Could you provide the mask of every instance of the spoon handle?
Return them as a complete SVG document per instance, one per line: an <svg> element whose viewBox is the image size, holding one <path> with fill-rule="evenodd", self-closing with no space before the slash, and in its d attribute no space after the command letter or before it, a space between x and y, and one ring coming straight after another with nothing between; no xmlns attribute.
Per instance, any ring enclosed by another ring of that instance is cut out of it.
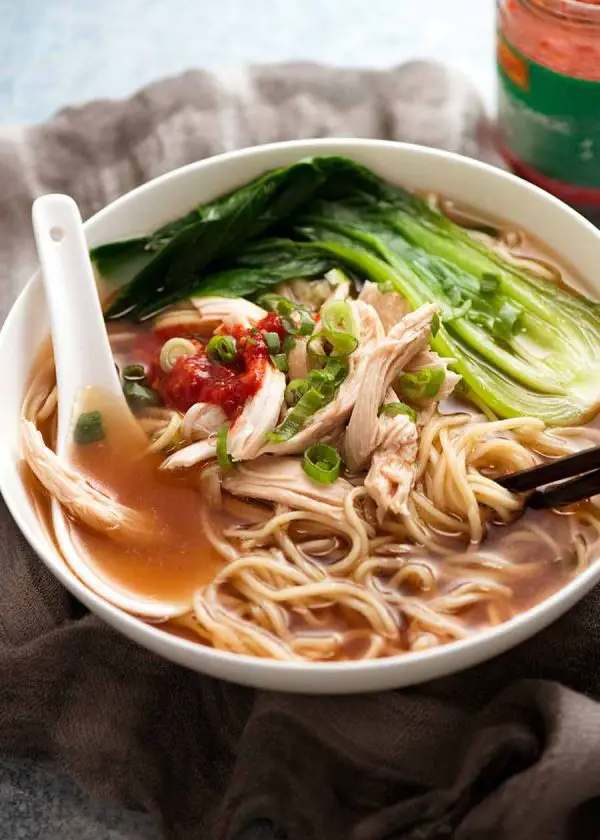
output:
<svg viewBox="0 0 600 840"><path fill-rule="evenodd" d="M34 231L49 313L59 396L58 423L58 446L60 450L70 431L74 407L82 388L93 386L101 388L125 402L110 347L79 210L73 199L65 195L45 195L34 202L32 214Z"/></svg>

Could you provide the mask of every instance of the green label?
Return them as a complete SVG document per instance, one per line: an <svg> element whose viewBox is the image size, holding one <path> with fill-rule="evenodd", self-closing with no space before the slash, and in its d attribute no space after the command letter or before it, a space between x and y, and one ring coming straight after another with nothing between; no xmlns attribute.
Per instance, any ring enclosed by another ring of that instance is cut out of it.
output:
<svg viewBox="0 0 600 840"><path fill-rule="evenodd" d="M576 186L595 188L600 187L600 82L577 79L560 74L530 60L499 35L498 40L499 104L499 122L502 138L509 151L522 161L546 176Z"/></svg>

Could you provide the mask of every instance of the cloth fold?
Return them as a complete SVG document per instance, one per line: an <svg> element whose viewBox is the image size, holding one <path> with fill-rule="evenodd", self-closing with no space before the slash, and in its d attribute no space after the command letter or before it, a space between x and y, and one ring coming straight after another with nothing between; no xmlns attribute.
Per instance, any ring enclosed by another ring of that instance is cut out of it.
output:
<svg viewBox="0 0 600 840"><path fill-rule="evenodd" d="M189 672L139 648L81 609L35 558L2 504L0 516L0 751L50 758L93 794L153 813L171 840L194 837L221 840L255 836L270 837L269 824L286 840L433 840L437 838L517 840L600 837L600 744L598 592L594 591L557 623L517 649L467 672L407 690L351 697L309 697L256 692ZM63 111L46 124L26 129L0 129L0 318L4 316L35 265L29 212L34 196L58 190L74 196L86 216L139 183L182 164L223 150L276 140L331 135L382 137L435 145L495 162L489 124L474 89L463 77L431 62L415 62L386 72L341 70L305 64L238 69L219 75L198 71L153 85L126 102L99 102Z"/></svg>

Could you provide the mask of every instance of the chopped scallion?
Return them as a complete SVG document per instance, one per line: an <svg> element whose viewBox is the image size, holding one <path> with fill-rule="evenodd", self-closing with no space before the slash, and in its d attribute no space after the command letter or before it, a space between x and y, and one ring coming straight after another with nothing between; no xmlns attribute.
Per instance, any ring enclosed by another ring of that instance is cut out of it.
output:
<svg viewBox="0 0 600 840"><path fill-rule="evenodd" d="M400 401L388 403L381 406L379 410L379 415L395 416L402 415L408 416L414 423L417 418L417 412L411 407Z"/></svg>
<svg viewBox="0 0 600 840"><path fill-rule="evenodd" d="M270 354L276 354L280 352L281 343L278 333L274 332L264 332L263 335L267 348Z"/></svg>
<svg viewBox="0 0 600 840"><path fill-rule="evenodd" d="M496 275L489 273L484 273L480 279L480 293L485 296L492 296L496 294L500 285L498 277Z"/></svg>
<svg viewBox="0 0 600 840"><path fill-rule="evenodd" d="M169 373L173 368L178 358L185 356L196 355L197 349L193 342L188 339L180 337L175 337L166 341L161 348L159 360L160 366L165 373Z"/></svg>
<svg viewBox="0 0 600 840"><path fill-rule="evenodd" d="M80 444L88 444L105 439L105 433L102 416L99 411L84 412L79 416L76 422L73 435L75 443Z"/></svg>
<svg viewBox="0 0 600 840"><path fill-rule="evenodd" d="M140 364L132 364L126 366L123 371L123 379L129 381L141 381L145 379L146 375L144 366Z"/></svg>
<svg viewBox="0 0 600 840"><path fill-rule="evenodd" d="M312 386L319 387L324 383L329 383L333 385L337 388L345 380L348 370L346 360L342 359L327 357L323 367L313 369L309 374L309 379Z"/></svg>
<svg viewBox="0 0 600 840"><path fill-rule="evenodd" d="M288 370L288 356L284 353L276 353L278 354L271 355L270 358L273 365L280 371L286 373Z"/></svg>
<svg viewBox="0 0 600 840"><path fill-rule="evenodd" d="M517 306L507 300L502 303L502 304L493 323L493 332L496 337L507 341L520 330L522 321L522 310Z"/></svg>
<svg viewBox="0 0 600 840"><path fill-rule="evenodd" d="M283 346L283 351L288 355L294 348L296 343L296 339L290 335L286 335L284 339Z"/></svg>
<svg viewBox="0 0 600 840"><path fill-rule="evenodd" d="M333 446L323 443L316 443L307 448L304 454L302 465L305 472L311 479L323 484L329 484L335 482L339 476L341 465L341 458L339 453Z"/></svg>
<svg viewBox="0 0 600 840"><path fill-rule="evenodd" d="M396 383L397 390L404 396L411 400L415 400L434 397L438 394L445 377L444 369L440 367L428 367L413 373L406 373L400 376Z"/></svg>
<svg viewBox="0 0 600 840"><path fill-rule="evenodd" d="M314 326L314 321L311 315L306 308L288 299L278 295L272 294L269 294L259 297L258 304L269 311L275 312L280 318L286 330L291 335L309 335L313 332Z"/></svg>
<svg viewBox="0 0 600 840"><path fill-rule="evenodd" d="M310 358L315 361L323 361L329 358L324 343L324 337L322 333L317 333L309 338L307 345L307 352Z"/></svg>
<svg viewBox="0 0 600 840"><path fill-rule="evenodd" d="M221 470L228 470L234 467L234 462L227 450L227 439L229 428L228 424L223 424L220 428L217 434L216 445L216 454L218 464Z"/></svg>
<svg viewBox="0 0 600 840"><path fill-rule="evenodd" d="M320 312L323 336L333 348L333 355L342 356L350 355L358 347L358 327L354 318L351 307L347 301L333 300L324 304Z"/></svg>
<svg viewBox="0 0 600 840"><path fill-rule="evenodd" d="M288 440L300 431L307 419L325 405L327 401L323 394L315 388L310 386L300 398L296 404L289 412L284 420L279 425L274 432L268 434L267 438L272 441L277 442L283 442Z"/></svg>
<svg viewBox="0 0 600 840"><path fill-rule="evenodd" d="M206 353L208 357L214 361L225 363L233 362L236 358L237 354L237 347L235 338L228 335L218 335L212 337L209 341L206 347Z"/></svg>
<svg viewBox="0 0 600 840"><path fill-rule="evenodd" d="M294 379L287 385L285 393L285 400L288 406L294 406L310 386L308 380L304 379Z"/></svg>
<svg viewBox="0 0 600 840"><path fill-rule="evenodd" d="M125 381L123 387L123 391L130 407L135 412L147 408L157 406L160 402L157 394L150 388L138 381Z"/></svg>

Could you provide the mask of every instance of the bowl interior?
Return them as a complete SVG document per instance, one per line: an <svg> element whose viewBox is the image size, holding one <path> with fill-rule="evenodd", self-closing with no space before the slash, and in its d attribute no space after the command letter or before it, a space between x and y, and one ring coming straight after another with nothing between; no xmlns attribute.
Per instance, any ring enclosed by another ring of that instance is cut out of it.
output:
<svg viewBox="0 0 600 840"><path fill-rule="evenodd" d="M35 357L49 330L42 284L36 274L16 303L0 333L2 435L0 439L0 486L9 507L24 535L50 569L81 601L127 635L160 654L196 670L256 686L283 690L332 692L361 691L400 686L439 676L475 663L506 649L550 622L582 596L600 576L600 564L593 564L585 573L547 600L510 622L444 648L380 661L325 664L281 663L222 653L166 634L118 611L85 588L66 566L40 522L20 476L19 417L21 403ZM85 224L89 245L148 232L199 204L241 185L267 170L315 154L343 154L354 158L390 181L414 188L433 190L524 228L543 241L581 277L582 290L600 299L600 280L592 269L600 260L600 235L592 225L562 203L506 173L462 157L425 148L377 141L343 140L322 140L278 144L227 154L179 169L144 185L100 211Z"/></svg>

